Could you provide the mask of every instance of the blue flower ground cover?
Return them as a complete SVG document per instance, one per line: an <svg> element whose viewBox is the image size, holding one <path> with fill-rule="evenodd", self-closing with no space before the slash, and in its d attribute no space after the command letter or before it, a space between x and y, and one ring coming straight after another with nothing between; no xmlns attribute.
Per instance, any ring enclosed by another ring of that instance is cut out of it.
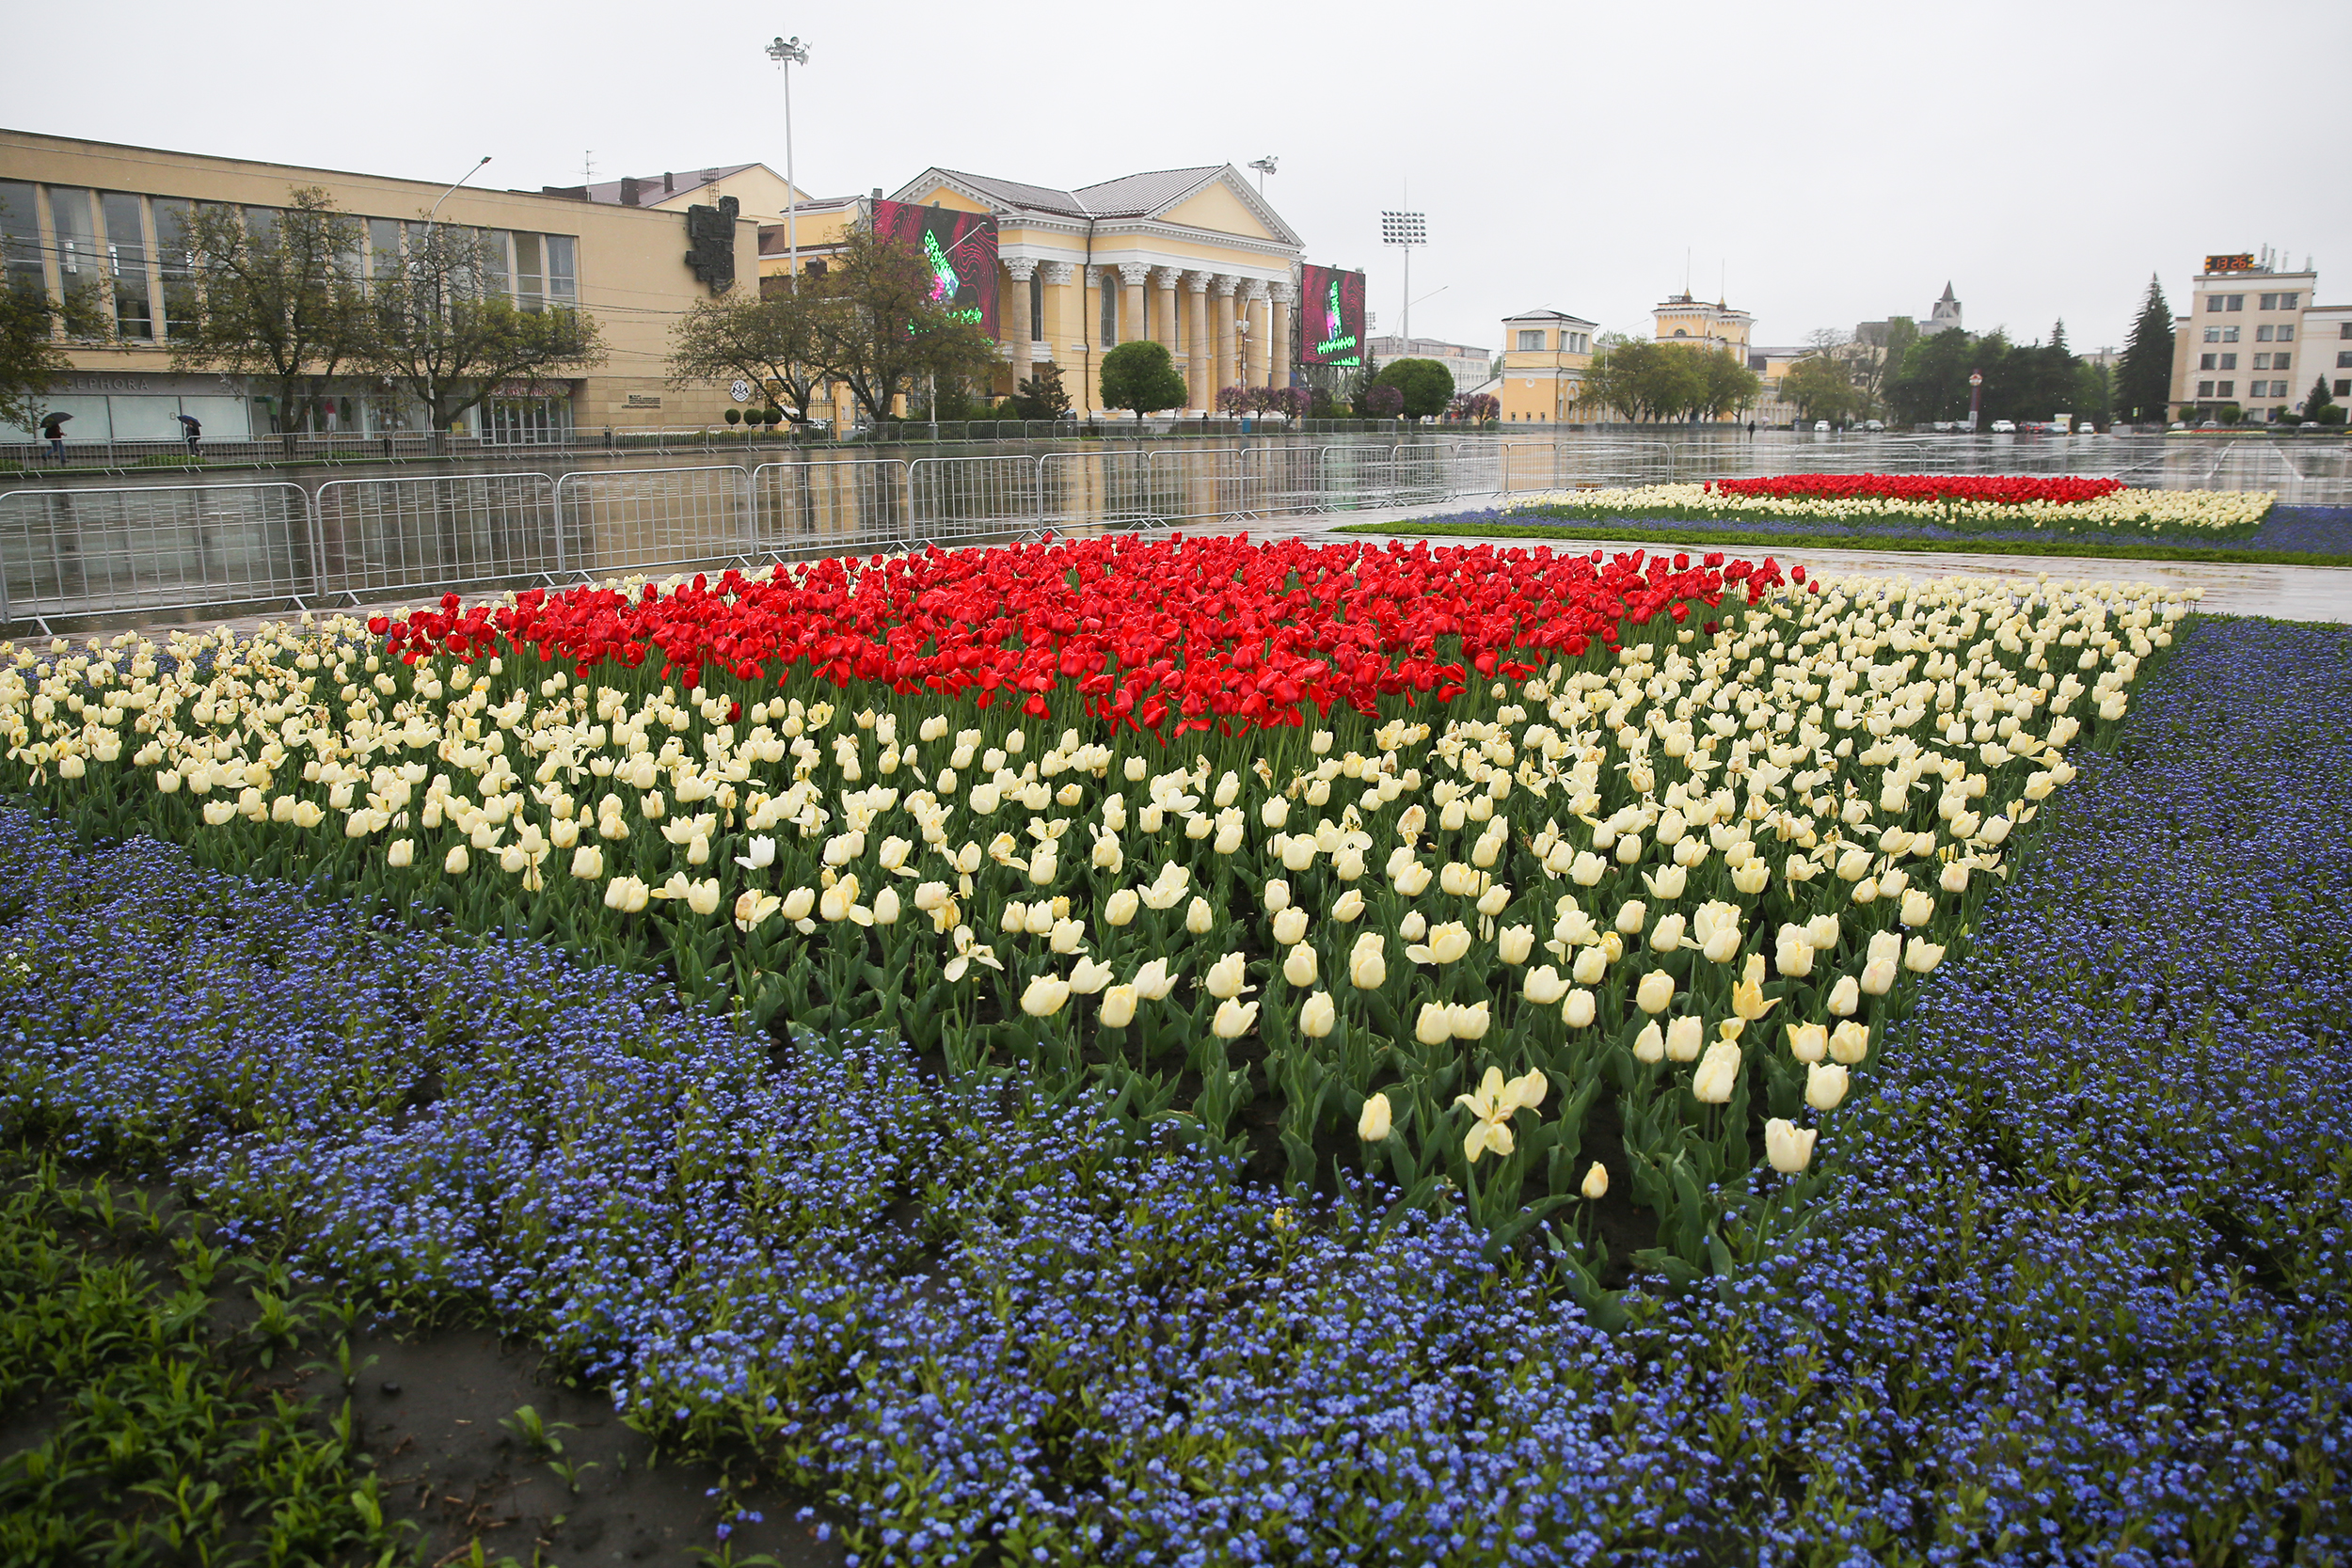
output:
<svg viewBox="0 0 2352 1568"><path fill-rule="evenodd" d="M2072 535L2031 530L1958 530L1937 526L1849 525L1827 519L1743 519L1694 520L1556 518L1540 510L1492 507L1415 519L1418 524L1477 527L1558 527L1565 537L1582 535L1606 538L1612 529L1772 535L1816 539L1832 534L1851 534L1861 539L1949 540L1957 550L1988 541L2030 543L2047 546L2069 543L2144 545L2152 542L2139 534L2120 533L2110 541L2093 533ZM2165 534L2159 542L2166 550L2276 551L2344 556L2352 561L2352 507L2282 506L2276 506L2250 533L2209 538L2182 531Z"/></svg>
<svg viewBox="0 0 2352 1568"><path fill-rule="evenodd" d="M1631 1295L1631 1325L1603 1333L1545 1283L1540 1262L1496 1270L1463 1223L1415 1216L1384 1229L1377 1203L1290 1206L1182 1151L1125 1151L1085 1107L1050 1114L1017 1082L943 1087L889 1041L771 1043L640 980L515 942L462 943L196 869L153 841L91 850L21 813L0 814L0 1128L12 1139L173 1176L244 1239L377 1287L388 1308L492 1321L546 1340L683 1448L745 1452L822 1494L866 1562L1411 1563L2321 1562L2351 1553L2351 1120L2341 1086L2352 1076L2352 650L2343 630L2203 620L2142 689L2118 744L2053 801L2048 836L1888 1041L1868 1092L1834 1115L1822 1142L1821 1201L1790 1251L1683 1297Z"/></svg>

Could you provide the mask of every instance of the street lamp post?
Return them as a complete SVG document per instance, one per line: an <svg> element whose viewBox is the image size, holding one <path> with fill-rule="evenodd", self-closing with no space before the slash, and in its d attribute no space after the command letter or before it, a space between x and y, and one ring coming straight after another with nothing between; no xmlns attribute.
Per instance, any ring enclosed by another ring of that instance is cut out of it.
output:
<svg viewBox="0 0 2352 1568"><path fill-rule="evenodd" d="M1259 187L1263 198L1265 177L1276 172L1279 161L1278 156L1269 154L1251 162L1248 166L1259 173Z"/></svg>
<svg viewBox="0 0 2352 1568"><path fill-rule="evenodd" d="M440 195L429 210L423 229L422 245L424 252L421 263L430 268L433 280L432 320L437 325L441 308L440 290L440 272L432 255L431 248L438 208L451 195L491 161L491 155L485 155ZM437 376L434 357L428 355L426 381L428 418L434 420L433 441L437 453L442 434L438 421L437 400Z"/></svg>
<svg viewBox="0 0 2352 1568"><path fill-rule="evenodd" d="M1978 434L1979 427L1980 393L1983 378L1980 372L1973 370L1968 380L1972 389L1971 396L1970 434Z"/></svg>
<svg viewBox="0 0 2352 1568"><path fill-rule="evenodd" d="M800 279L797 247L797 188L794 170L789 68L793 64L806 65L810 49L795 36L790 39L775 38L766 49L767 55L778 63L784 76L786 120L787 198L787 233L791 291L797 294Z"/></svg>

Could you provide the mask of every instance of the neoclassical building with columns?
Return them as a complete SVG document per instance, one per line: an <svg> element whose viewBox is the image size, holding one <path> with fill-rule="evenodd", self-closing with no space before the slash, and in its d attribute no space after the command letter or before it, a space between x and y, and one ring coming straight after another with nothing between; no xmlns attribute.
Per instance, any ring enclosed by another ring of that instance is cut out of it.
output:
<svg viewBox="0 0 2352 1568"><path fill-rule="evenodd" d="M1104 351L1123 342L1148 338L1167 345L1185 380L1191 411L1212 410L1222 387L1289 384L1300 238L1231 165L1135 174L1068 191L934 167L893 193L896 201L991 214L998 225L1000 258L998 325L1004 360L995 390L1004 394L1043 362L1058 364L1073 404L1082 415L1099 408L1099 365Z"/></svg>

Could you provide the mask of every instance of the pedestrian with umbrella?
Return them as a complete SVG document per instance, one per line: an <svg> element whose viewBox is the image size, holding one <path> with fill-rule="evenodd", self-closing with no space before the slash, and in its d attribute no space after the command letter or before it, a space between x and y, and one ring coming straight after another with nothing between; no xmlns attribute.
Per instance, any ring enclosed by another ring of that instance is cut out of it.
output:
<svg viewBox="0 0 2352 1568"><path fill-rule="evenodd" d="M201 435L201 425L197 418L183 411L176 416L183 430L187 450L192 459L200 461L199 446Z"/></svg>
<svg viewBox="0 0 2352 1568"><path fill-rule="evenodd" d="M71 414L53 410L43 418L40 427L43 438L49 442L53 460L61 466L64 462L63 436L63 424L74 418Z"/></svg>

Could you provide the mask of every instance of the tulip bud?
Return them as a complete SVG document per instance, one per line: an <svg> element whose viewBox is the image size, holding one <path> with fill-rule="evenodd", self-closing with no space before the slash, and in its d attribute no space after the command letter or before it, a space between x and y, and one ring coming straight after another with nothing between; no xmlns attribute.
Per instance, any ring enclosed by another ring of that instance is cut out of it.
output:
<svg viewBox="0 0 2352 1568"><path fill-rule="evenodd" d="M1360 1140L1369 1143L1383 1142L1390 1136L1392 1126L1392 1113L1391 1103L1385 1093L1375 1093L1366 1099L1359 1116L1358 1132Z"/></svg>
<svg viewBox="0 0 2352 1568"><path fill-rule="evenodd" d="M1842 1065L1824 1065L1817 1061L1809 1064L1805 1095L1806 1104L1818 1111L1829 1111L1840 1103L1848 1091L1850 1081L1849 1069Z"/></svg>
<svg viewBox="0 0 2352 1568"><path fill-rule="evenodd" d="M1589 986L1597 983L1605 974L1610 960L1603 946L1594 945L1581 948L1571 967L1571 976L1580 984Z"/></svg>
<svg viewBox="0 0 2352 1568"><path fill-rule="evenodd" d="M1692 1089L1694 1098L1703 1103L1724 1103L1730 1100L1740 1074L1741 1059L1738 1044L1730 1040L1719 1040L1708 1046L1705 1054L1693 1075Z"/></svg>
<svg viewBox="0 0 2352 1568"><path fill-rule="evenodd" d="M1569 989L1552 965L1546 964L1529 971L1522 982L1522 994L1529 1003L1537 1006L1549 1006L1561 1000Z"/></svg>
<svg viewBox="0 0 2352 1568"><path fill-rule="evenodd" d="M1714 963L1725 963L1738 955L1740 948L1740 933L1737 926L1722 925L1711 930L1702 949L1705 958Z"/></svg>
<svg viewBox="0 0 2352 1568"><path fill-rule="evenodd" d="M604 861L600 846L590 845L577 847L571 863L570 873L573 878L580 879L600 879L604 874Z"/></svg>
<svg viewBox="0 0 2352 1568"><path fill-rule="evenodd" d="M1074 964L1069 981L1073 994L1092 995L1104 990L1113 978L1114 973L1110 965L1081 956ZM877 906L882 901L877 897Z"/></svg>
<svg viewBox="0 0 2352 1568"><path fill-rule="evenodd" d="M1884 996L1892 988L1898 974L1897 963L1888 959L1875 959L1867 964L1859 982L1859 988L1862 992L1873 996Z"/></svg>
<svg viewBox="0 0 2352 1568"><path fill-rule="evenodd" d="M795 922L808 918L815 905L816 895L810 888L798 887L787 894L782 900L781 911L786 919Z"/></svg>
<svg viewBox="0 0 2352 1568"><path fill-rule="evenodd" d="M1221 1003L1212 1022L1213 1032L1218 1038L1229 1039L1237 1038L1246 1034L1254 1026L1260 1005L1254 1002L1245 1004L1233 998Z"/></svg>
<svg viewBox="0 0 2352 1568"><path fill-rule="evenodd" d="M1425 1046L1434 1046L1447 1042L1453 1037L1452 1010L1445 1003L1423 1003L1416 1022L1416 1040Z"/></svg>
<svg viewBox="0 0 2352 1568"><path fill-rule="evenodd" d="M1487 888L1484 895L1479 898L1475 907L1482 915L1491 918L1500 916L1510 901L1510 889L1506 884L1495 883Z"/></svg>
<svg viewBox="0 0 2352 1568"><path fill-rule="evenodd" d="M1685 916L1679 913L1671 913L1661 918L1653 928L1647 940L1647 944L1652 950L1662 954L1676 951L1683 945L1688 924Z"/></svg>
<svg viewBox="0 0 2352 1568"><path fill-rule="evenodd" d="M1826 1005L1828 1011L1835 1016L1847 1017L1853 1013L1859 1006L1859 987L1854 975L1848 974L1840 977L1834 987Z"/></svg>
<svg viewBox="0 0 2352 1568"><path fill-rule="evenodd" d="M1315 949L1303 942L1293 947L1284 961L1282 972L1286 981L1293 986L1303 988L1313 984L1318 974L1318 962Z"/></svg>
<svg viewBox="0 0 2352 1568"><path fill-rule="evenodd" d="M1032 979L1024 990L1020 1005L1025 1014L1033 1017L1045 1017L1058 1012L1067 1002L1072 990L1069 983L1048 973Z"/></svg>
<svg viewBox="0 0 2352 1568"><path fill-rule="evenodd" d="M1215 927L1215 912L1205 898L1196 895L1188 906L1185 925L1188 931L1195 935L1206 935Z"/></svg>
<svg viewBox="0 0 2352 1568"><path fill-rule="evenodd" d="M1454 1005L1447 1009L1452 1037L1465 1041L1484 1038L1490 1027L1490 1011L1488 1003L1482 1001L1470 1005Z"/></svg>
<svg viewBox="0 0 2352 1568"><path fill-rule="evenodd" d="M1132 1022L1136 1006L1137 988L1132 984L1112 985L1104 992L1100 1009L1100 1022L1104 1027L1124 1028Z"/></svg>
<svg viewBox="0 0 2352 1568"><path fill-rule="evenodd" d="M1138 895L1133 888L1122 887L1114 891L1105 902L1104 915L1105 922L1113 927L1123 927L1134 922L1140 901Z"/></svg>
<svg viewBox="0 0 2352 1568"><path fill-rule="evenodd" d="M1080 921L1065 918L1056 918L1048 927L1049 948L1054 953L1066 956L1077 952L1084 942L1084 926ZM1049 915L1052 911L1052 905L1041 904L1032 908L1044 910ZM876 901L879 908L880 897Z"/></svg>
<svg viewBox="0 0 2352 1568"><path fill-rule="evenodd" d="M1387 978L1384 956L1381 951L1379 937L1367 934L1367 938L1359 942L1351 956L1349 973L1351 984L1359 990L1375 990L1382 986Z"/></svg>
<svg viewBox="0 0 2352 1568"><path fill-rule="evenodd" d="M1808 1165L1818 1134L1815 1129L1799 1129L1787 1119L1775 1117L1768 1120L1765 1128L1768 1159L1774 1170L1786 1176L1803 1172Z"/></svg>
<svg viewBox="0 0 2352 1568"><path fill-rule="evenodd" d="M1643 1012L1653 1015L1661 1012L1672 1002L1675 987L1673 976L1661 970L1651 970L1644 974L1636 992L1636 1005Z"/></svg>
<svg viewBox="0 0 2352 1568"><path fill-rule="evenodd" d="M1309 918L1305 911L1295 907L1282 910L1275 915L1272 924L1274 936L1279 944L1288 946L1300 942L1308 929Z"/></svg>
<svg viewBox="0 0 2352 1568"><path fill-rule="evenodd" d="M1824 913L1814 918L1804 928L1806 941L1818 951L1824 951L1836 946L1840 939L1839 918L1834 913Z"/></svg>
<svg viewBox="0 0 2352 1568"><path fill-rule="evenodd" d="M1169 972L1165 959L1153 958L1142 966L1136 975L1134 987L1139 998L1155 1001L1164 999L1173 990L1177 977Z"/></svg>
<svg viewBox="0 0 2352 1568"><path fill-rule="evenodd" d="M1847 1020L1830 1034L1828 1051L1833 1061L1848 1066L1858 1065L1867 1056L1870 1027L1856 1021Z"/></svg>
<svg viewBox="0 0 2352 1568"><path fill-rule="evenodd" d="M1302 1036L1311 1038L1326 1037L1332 1032L1336 1022L1336 1006L1327 992L1317 990L1311 994L1302 1006L1299 1026Z"/></svg>
<svg viewBox="0 0 2352 1568"><path fill-rule="evenodd" d="M1260 815L1262 825L1270 830L1278 830L1283 827L1287 820L1289 810L1288 802L1281 796L1272 796L1262 804Z"/></svg>
<svg viewBox="0 0 2352 1568"><path fill-rule="evenodd" d="M1656 1064L1663 1059L1665 1050L1663 1034L1655 1019L1651 1019L1644 1027L1636 1037L1632 1049L1637 1061L1646 1064Z"/></svg>
<svg viewBox="0 0 2352 1568"><path fill-rule="evenodd" d="M1911 890L1904 895L1900 910L1901 924L1912 927L1926 925L1933 919L1935 912L1935 901L1933 895L1923 890Z"/></svg>
<svg viewBox="0 0 2352 1568"><path fill-rule="evenodd" d="M1291 888L1287 880L1280 879L1271 879L1265 883L1263 903L1269 914L1279 913L1291 907L1292 901Z"/></svg>
<svg viewBox="0 0 2352 1568"><path fill-rule="evenodd" d="M1604 1197L1609 1190L1609 1178L1606 1169L1598 1161L1591 1163L1581 1186L1581 1194L1587 1201L1597 1201Z"/></svg>
<svg viewBox="0 0 2352 1568"><path fill-rule="evenodd" d="M887 926L896 924L900 917L901 910L899 896L892 887L884 886L874 897L872 907L874 920L877 925ZM715 880L711 885L716 886Z"/></svg>
<svg viewBox="0 0 2352 1568"><path fill-rule="evenodd" d="M1597 1015L1597 1001L1592 991L1581 988L1572 990L1567 994L1563 1009L1564 1022L1571 1028L1583 1028L1592 1025Z"/></svg>
<svg viewBox="0 0 2352 1568"><path fill-rule="evenodd" d="M469 858L466 845L452 847L445 857L443 866L444 874L451 876L463 876L469 866Z"/></svg>
<svg viewBox="0 0 2352 1568"><path fill-rule="evenodd" d="M1821 1061L1827 1048L1828 1035L1825 1026L1819 1023L1789 1024L1787 1031L1789 1048L1793 1058L1802 1063L1812 1064Z"/></svg>
<svg viewBox="0 0 2352 1568"><path fill-rule="evenodd" d="M1644 900L1628 900L1619 910L1614 922L1615 930L1628 936L1639 934L1647 923L1647 906Z"/></svg>
<svg viewBox="0 0 2352 1568"><path fill-rule="evenodd" d="M1902 966L1915 973L1923 974L1931 972L1940 962L1946 952L1946 945L1932 943L1915 938L1907 944Z"/></svg>
<svg viewBox="0 0 2352 1568"><path fill-rule="evenodd" d="M391 843L387 851L387 863L393 868L405 868L412 865L414 850L413 841L405 838Z"/></svg>
<svg viewBox="0 0 2352 1568"><path fill-rule="evenodd" d="M1666 1053L1669 1059L1678 1062L1690 1062L1697 1059L1704 1042L1704 1023L1698 1016L1685 1015L1673 1020L1666 1030Z"/></svg>

